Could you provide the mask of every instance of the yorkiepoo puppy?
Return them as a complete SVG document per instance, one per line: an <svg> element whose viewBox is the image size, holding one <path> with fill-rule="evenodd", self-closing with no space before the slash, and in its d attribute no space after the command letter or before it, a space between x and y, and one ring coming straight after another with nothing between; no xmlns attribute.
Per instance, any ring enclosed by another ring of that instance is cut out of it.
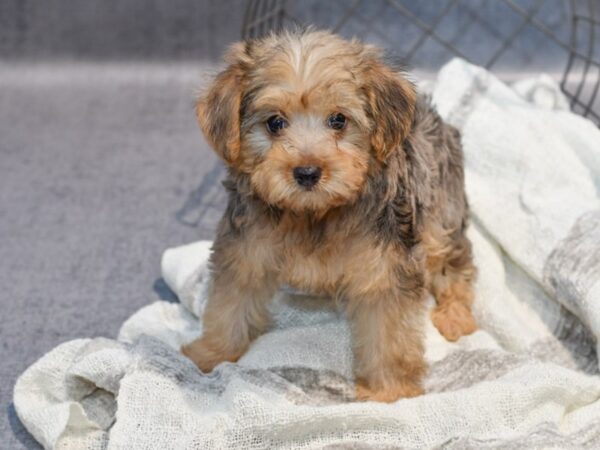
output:
<svg viewBox="0 0 600 450"><path fill-rule="evenodd" d="M228 65L197 103L197 116L204 135L229 168L225 184L230 196L211 254L212 281L203 319L203 335L182 350L203 371L209 371L222 361L236 361L271 323L267 305L280 285L287 284L302 291L330 296L341 305L351 323L357 398L389 402L423 393L421 382L426 369L423 335L426 299L429 290L438 302L430 318L443 336L452 341L477 329L470 309L475 273L469 241L465 235L468 219L468 206L464 191L463 160L459 132L442 121L429 103L402 74L385 63L379 50L354 40L349 42L327 32L303 31L282 33L233 45L227 57Z"/></svg>

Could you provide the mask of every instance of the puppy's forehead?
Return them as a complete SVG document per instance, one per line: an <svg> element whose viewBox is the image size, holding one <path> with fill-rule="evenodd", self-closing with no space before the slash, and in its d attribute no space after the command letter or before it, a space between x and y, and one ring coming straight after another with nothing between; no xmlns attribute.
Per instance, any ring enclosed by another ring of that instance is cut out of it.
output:
<svg viewBox="0 0 600 450"><path fill-rule="evenodd" d="M331 36L317 33L300 36L281 36L263 41L254 50L256 57L252 77L256 85L260 87L260 92L257 96L256 101L267 106L275 102L298 100L305 108L310 104L314 106L327 100L327 103L346 102L354 103L357 86L355 73L360 61L360 54L363 48L360 44L345 41Z"/></svg>
<svg viewBox="0 0 600 450"><path fill-rule="evenodd" d="M344 45L306 43L300 40L286 42L280 46L281 51L272 53L270 60L264 66L267 76L282 78L299 83L309 84L322 82L335 75L336 78L345 78L350 79L352 75L350 63L348 55L344 55Z"/></svg>

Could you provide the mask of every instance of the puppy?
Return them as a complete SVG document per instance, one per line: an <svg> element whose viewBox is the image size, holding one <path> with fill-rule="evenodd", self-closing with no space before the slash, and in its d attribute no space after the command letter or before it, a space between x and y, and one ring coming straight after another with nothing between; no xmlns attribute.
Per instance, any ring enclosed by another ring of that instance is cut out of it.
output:
<svg viewBox="0 0 600 450"><path fill-rule="evenodd" d="M325 31L286 32L234 45L227 56L228 65L197 103L197 117L206 138L229 169L224 184L229 194L227 209L221 221L210 260L213 278L203 319L204 333L182 351L205 373L223 361L236 361L269 325L268 303L283 282L305 292L324 294L340 302L351 324L357 398L389 402L423 393L421 382L425 371L423 334L426 296L429 290L438 302L430 317L443 336L452 341L477 329L470 310L475 272L470 243L464 234L469 216L463 177L463 159L459 133L441 120L429 103L401 73L388 66L377 49L354 40L349 42Z"/></svg>

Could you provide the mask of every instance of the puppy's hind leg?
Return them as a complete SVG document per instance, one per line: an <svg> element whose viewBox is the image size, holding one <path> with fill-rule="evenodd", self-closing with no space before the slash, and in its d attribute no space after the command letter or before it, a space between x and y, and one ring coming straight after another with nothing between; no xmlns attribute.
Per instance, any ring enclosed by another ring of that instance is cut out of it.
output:
<svg viewBox="0 0 600 450"><path fill-rule="evenodd" d="M441 334L449 341L457 341L461 336L471 334L478 328L471 311L471 306L474 298L473 285L476 275L476 270L473 264L470 241L462 233L455 239L447 238L435 241L430 239L426 244L428 255L428 265L430 285L430 289L437 303L431 314L431 320Z"/></svg>

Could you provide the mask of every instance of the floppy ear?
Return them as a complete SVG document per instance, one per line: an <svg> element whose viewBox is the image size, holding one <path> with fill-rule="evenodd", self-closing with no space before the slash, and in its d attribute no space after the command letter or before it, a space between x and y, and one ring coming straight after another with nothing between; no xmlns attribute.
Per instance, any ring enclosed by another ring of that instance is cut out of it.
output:
<svg viewBox="0 0 600 450"><path fill-rule="evenodd" d="M371 136L371 144L379 160L385 161L390 153L401 145L410 132L414 115L416 99L416 92L413 84L387 66L377 61L371 61L365 75L364 88L367 98L367 112L374 124Z"/></svg>
<svg viewBox="0 0 600 450"><path fill-rule="evenodd" d="M237 43L232 46L226 59L229 64L227 68L217 76L213 83L209 88L199 99L196 106L197 119L206 138L219 156L227 163L231 165L236 161L240 150L240 107L243 91L245 70L247 66L244 56L246 55L244 43Z"/></svg>

